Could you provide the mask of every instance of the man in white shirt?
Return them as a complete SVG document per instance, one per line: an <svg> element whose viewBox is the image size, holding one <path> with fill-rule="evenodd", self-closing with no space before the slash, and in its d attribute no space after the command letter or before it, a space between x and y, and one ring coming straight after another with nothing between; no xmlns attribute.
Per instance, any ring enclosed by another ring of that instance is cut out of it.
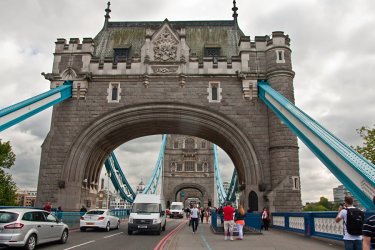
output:
<svg viewBox="0 0 375 250"><path fill-rule="evenodd" d="M191 223L193 231L193 233L194 235L197 229L199 216L199 211L196 205L193 205L193 208L191 210L191 222L193 223Z"/></svg>
<svg viewBox="0 0 375 250"><path fill-rule="evenodd" d="M354 208L353 203L353 198L351 197L346 196L345 198L345 202L344 207L340 206L338 210L338 214L336 218L336 223L338 223L342 220L344 221L344 225L343 226L344 230L344 234L343 238L345 247L345 250L362 250L362 235L352 235L347 232L347 227L346 229L347 221L347 209Z"/></svg>

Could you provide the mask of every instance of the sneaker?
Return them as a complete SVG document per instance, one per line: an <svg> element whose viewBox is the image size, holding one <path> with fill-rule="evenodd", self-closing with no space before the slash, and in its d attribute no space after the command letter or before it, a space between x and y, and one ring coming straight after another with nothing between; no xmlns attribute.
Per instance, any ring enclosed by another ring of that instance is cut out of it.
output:
<svg viewBox="0 0 375 250"><path fill-rule="evenodd" d="M232 236L230 239L232 242L234 240Z"/></svg>
<svg viewBox="0 0 375 250"><path fill-rule="evenodd" d="M225 236L225 240L227 240L227 236Z"/></svg>

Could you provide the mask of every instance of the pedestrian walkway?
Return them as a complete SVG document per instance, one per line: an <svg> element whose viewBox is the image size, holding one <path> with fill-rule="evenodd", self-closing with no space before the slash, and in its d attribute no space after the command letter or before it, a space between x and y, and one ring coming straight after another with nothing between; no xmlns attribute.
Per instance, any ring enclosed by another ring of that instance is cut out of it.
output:
<svg viewBox="0 0 375 250"><path fill-rule="evenodd" d="M186 223L184 227L173 237L169 239L164 248L166 250L199 250L203 249L214 250L242 249L261 250L321 250L344 249L343 242L314 238L307 238L302 235L283 231L270 229L269 231L263 231L262 234L255 234L245 235L244 240L224 241L224 235L214 234L211 230L208 224L199 224L197 233L193 234L191 227Z"/></svg>

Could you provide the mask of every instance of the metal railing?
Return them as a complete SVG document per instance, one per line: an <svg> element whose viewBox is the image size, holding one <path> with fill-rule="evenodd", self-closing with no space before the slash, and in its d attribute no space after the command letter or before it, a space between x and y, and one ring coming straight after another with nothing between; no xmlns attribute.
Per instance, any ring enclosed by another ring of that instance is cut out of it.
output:
<svg viewBox="0 0 375 250"><path fill-rule="evenodd" d="M337 212L297 212L293 213L272 213L272 228L294 232L303 234L308 237L319 237L331 239L336 240L342 240L343 236L343 222L336 223L335 219L337 215ZM366 218L374 214L374 212L366 212L365 215Z"/></svg>

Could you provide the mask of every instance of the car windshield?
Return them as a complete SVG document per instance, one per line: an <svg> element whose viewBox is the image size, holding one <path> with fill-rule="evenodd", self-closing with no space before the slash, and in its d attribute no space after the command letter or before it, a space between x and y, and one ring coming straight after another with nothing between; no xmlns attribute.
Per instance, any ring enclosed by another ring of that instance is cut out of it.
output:
<svg viewBox="0 0 375 250"><path fill-rule="evenodd" d="M18 216L18 214L17 213L7 212L0 211L0 223L9 223L17 220Z"/></svg>
<svg viewBox="0 0 375 250"><path fill-rule="evenodd" d="M180 205L172 205L171 208L171 210L181 210L182 208L182 206Z"/></svg>
<svg viewBox="0 0 375 250"><path fill-rule="evenodd" d="M157 203L133 203L132 212L137 213L158 213L160 212L159 208L159 204Z"/></svg>
<svg viewBox="0 0 375 250"><path fill-rule="evenodd" d="M92 215L100 215L104 213L104 211L97 210L93 210L88 212L85 214Z"/></svg>

